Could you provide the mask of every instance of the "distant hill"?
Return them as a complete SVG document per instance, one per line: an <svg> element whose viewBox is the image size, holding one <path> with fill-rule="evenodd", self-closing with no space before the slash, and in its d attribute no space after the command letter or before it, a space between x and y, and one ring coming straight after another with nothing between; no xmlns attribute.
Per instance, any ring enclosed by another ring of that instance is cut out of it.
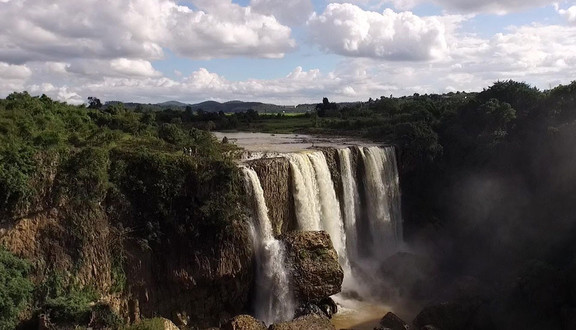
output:
<svg viewBox="0 0 576 330"><path fill-rule="evenodd" d="M286 106L256 102L247 102L236 100L232 100L224 103L213 101L206 101L194 104L188 104L177 101L170 101L154 104L143 104L131 102L125 102L123 103L126 108L133 109L141 108L156 111L160 111L169 109L176 110L183 110L189 107L194 111L202 110L208 112L219 112L221 111L226 113L241 112L252 109L261 113L301 112L300 113L314 110L315 104L304 104L296 106ZM122 103L117 101L110 101L105 104Z"/></svg>
<svg viewBox="0 0 576 330"><path fill-rule="evenodd" d="M189 104L187 104L177 101L169 101L165 102L156 104L157 106L166 107L185 107Z"/></svg>

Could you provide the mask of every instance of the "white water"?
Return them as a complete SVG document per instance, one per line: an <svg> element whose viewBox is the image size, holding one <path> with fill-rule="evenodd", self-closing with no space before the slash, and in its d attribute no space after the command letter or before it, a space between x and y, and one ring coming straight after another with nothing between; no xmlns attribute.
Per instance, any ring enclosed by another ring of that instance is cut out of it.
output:
<svg viewBox="0 0 576 330"><path fill-rule="evenodd" d="M315 231L322 230L322 226L320 216L320 207L318 197L318 191L314 169L310 160L305 154L295 153L287 154L292 172L293 180L295 208L299 229L306 231Z"/></svg>
<svg viewBox="0 0 576 330"><path fill-rule="evenodd" d="M294 153L279 154L280 157L286 157L290 164L295 214L299 230L309 231L324 230L329 234L344 272L342 293L355 292L366 298L370 298L378 285L377 278L371 278L368 274L373 274L378 270L379 261L397 251L402 240L402 227L399 184L395 152L393 148L367 147L360 147L355 154L348 148L338 149L338 159L341 182L334 182L326 157L322 151L310 150ZM245 176L253 187L255 217L258 222L255 226L258 230L259 244L257 259L262 270L259 274L258 282L259 286L256 305L257 317L268 323L289 319L294 310L291 293L284 289L289 285L283 262L284 258L282 246L273 236L262 188L255 172L248 168L244 168ZM335 187L341 187L340 195L336 193ZM345 296L336 296L337 301L343 300Z"/></svg>
<svg viewBox="0 0 576 330"><path fill-rule="evenodd" d="M255 309L256 317L269 325L275 322L291 320L294 314L295 308L289 280L289 275L285 266L285 252L282 243L274 238L262 187L255 171L247 167L243 167L246 189L253 202L252 208L255 232L255 246L257 263L259 267L257 274L257 283Z"/></svg>
<svg viewBox="0 0 576 330"><path fill-rule="evenodd" d="M392 227L396 244L400 244L403 239L403 224L401 212L400 189L399 178L397 164L396 154L394 149L390 147L386 147L384 150L384 169L383 178L387 191L389 206L389 210L392 221Z"/></svg>
<svg viewBox="0 0 576 330"><path fill-rule="evenodd" d="M366 198L372 245L371 253L376 257L383 257L390 253L390 250L396 246L396 236L393 232L388 189L386 185L385 172L386 153L383 148L373 147L364 148L362 155L365 169L364 178L364 184L366 192Z"/></svg>
<svg viewBox="0 0 576 330"><path fill-rule="evenodd" d="M320 206L320 216L323 228L330 236L334 247L338 254L340 264L343 269L345 280L351 276L351 273L346 246L346 235L344 231L344 226L341 214L339 201L337 199L330 171L324 154L320 151L309 153L307 155L313 165L317 184L317 196Z"/></svg>
<svg viewBox="0 0 576 330"><path fill-rule="evenodd" d="M352 172L351 150L347 148L345 149L339 149L338 152L340 163L340 169L343 187L343 201L344 219L346 238L347 248L349 259L354 260L358 257L358 232L356 226L357 217L360 204L358 190L355 177Z"/></svg>

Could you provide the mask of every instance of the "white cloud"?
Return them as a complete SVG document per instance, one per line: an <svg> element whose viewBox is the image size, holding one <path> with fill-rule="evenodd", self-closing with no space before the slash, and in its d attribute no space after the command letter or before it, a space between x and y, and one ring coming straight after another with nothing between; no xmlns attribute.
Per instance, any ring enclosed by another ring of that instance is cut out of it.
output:
<svg viewBox="0 0 576 330"><path fill-rule="evenodd" d="M152 60L162 58L164 48L169 48L181 55L193 58L207 58L237 56L268 57L280 57L295 47L290 28L281 24L273 17L253 12L250 7L242 7L227 1L217 1L220 5L215 11L194 11L171 0L142 0L110 1L86 0L80 1L15 0L0 3L0 61L17 64L33 61L57 61L77 59L115 59L122 58Z"/></svg>
<svg viewBox="0 0 576 330"><path fill-rule="evenodd" d="M6 63L0 62L0 92L4 91L23 90L26 82L31 75L32 75L32 71L26 66L22 65L13 65Z"/></svg>
<svg viewBox="0 0 576 330"><path fill-rule="evenodd" d="M556 8L556 9L559 14L563 17L571 24L576 24L576 6L572 6L566 9L559 9L557 5Z"/></svg>
<svg viewBox="0 0 576 330"><path fill-rule="evenodd" d="M19 80L27 79L31 74L31 70L27 66L21 65L13 65L1 62L0 63L0 75L3 79L12 80L16 79Z"/></svg>
<svg viewBox="0 0 576 330"><path fill-rule="evenodd" d="M541 7L550 5L553 3L548 0L434 0L430 1L422 0L386 0L386 2L392 3L395 8L404 10L411 9L420 4L428 2L432 2L441 7L452 11L468 13L483 13L504 14L530 8Z"/></svg>
<svg viewBox="0 0 576 330"><path fill-rule="evenodd" d="M435 17L419 17L409 12L397 13L387 8L382 14L370 11L366 11L357 6L350 4L330 4L321 15L314 14L308 22L309 30L315 42L325 49L341 55L356 57L368 57L392 60L418 61L435 59L443 57L447 49L445 24Z"/></svg>
<svg viewBox="0 0 576 330"><path fill-rule="evenodd" d="M305 23L309 17L313 12L313 6L311 0L251 0L250 6L252 7L255 12L261 13L267 15L272 15L278 19L282 24L297 25Z"/></svg>

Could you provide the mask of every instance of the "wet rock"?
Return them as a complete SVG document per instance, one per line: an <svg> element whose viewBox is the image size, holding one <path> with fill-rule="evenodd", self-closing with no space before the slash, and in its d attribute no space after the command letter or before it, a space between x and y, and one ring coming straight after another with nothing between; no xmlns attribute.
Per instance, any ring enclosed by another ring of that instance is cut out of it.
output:
<svg viewBox="0 0 576 330"><path fill-rule="evenodd" d="M221 330L265 330L266 328L265 323L249 315L238 315L222 326Z"/></svg>
<svg viewBox="0 0 576 330"><path fill-rule="evenodd" d="M392 312L388 312L380 321L378 327L374 328L374 330L406 330L410 328L409 325Z"/></svg>
<svg viewBox="0 0 576 330"><path fill-rule="evenodd" d="M268 158L256 159L248 162L258 175L264 194L265 199L269 208L269 216L275 236L288 232L297 228L296 218L293 207L294 203L292 192L292 182L290 168L290 164L287 158L280 157Z"/></svg>
<svg viewBox="0 0 576 330"><path fill-rule="evenodd" d="M295 312L295 318L300 317L312 314L316 314L322 316L327 316L323 310L317 305L313 303L304 303L297 308Z"/></svg>
<svg viewBox="0 0 576 330"><path fill-rule="evenodd" d="M328 318L332 318L333 315L337 313L338 309L337 305L332 298L329 297L324 299L318 304L321 310L325 313Z"/></svg>
<svg viewBox="0 0 576 330"><path fill-rule="evenodd" d="M322 300L318 303L306 303L302 304L296 309L295 313L295 317L299 317L311 314L315 314L326 317L331 318L337 311L337 304L333 300L333 299L328 297Z"/></svg>
<svg viewBox="0 0 576 330"><path fill-rule="evenodd" d="M305 316L299 317L289 322L285 322L274 324L269 327L269 330L322 330L335 329L327 317L316 314L310 314Z"/></svg>
<svg viewBox="0 0 576 330"><path fill-rule="evenodd" d="M294 292L297 302L302 303L311 302L315 303L321 301L325 298L340 292L343 279L343 270L339 264L337 254L333 247L329 235L325 232L321 231L313 232L298 232L294 231L281 236L280 238L284 243L286 247L287 263L292 276Z"/></svg>

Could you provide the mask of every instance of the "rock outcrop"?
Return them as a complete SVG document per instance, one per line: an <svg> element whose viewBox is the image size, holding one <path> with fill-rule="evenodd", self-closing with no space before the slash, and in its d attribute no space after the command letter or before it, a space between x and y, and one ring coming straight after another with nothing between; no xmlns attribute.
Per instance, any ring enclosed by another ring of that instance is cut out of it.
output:
<svg viewBox="0 0 576 330"><path fill-rule="evenodd" d="M410 329L409 325L392 312L388 312L379 322L379 326L374 329L376 330L406 330Z"/></svg>
<svg viewBox="0 0 576 330"><path fill-rule="evenodd" d="M238 315L225 324L220 328L223 330L266 330L267 328L263 322L249 315Z"/></svg>
<svg viewBox="0 0 576 330"><path fill-rule="evenodd" d="M211 235L195 240L173 233L170 241L163 244L155 251L141 251L133 254L127 274L130 281L129 291L134 298L138 300L140 313L145 316L160 315L170 318L179 326L208 327L218 325L236 315L245 313L249 303L249 296L254 277L252 259L253 251L247 225L241 221L232 224L222 236Z"/></svg>
<svg viewBox="0 0 576 330"><path fill-rule="evenodd" d="M293 287L296 300L300 303L312 302L317 303L328 297L341 291L341 287L343 279L343 271L338 262L338 257L328 234L322 231L314 232L298 232L294 231L283 235L279 238L285 243L288 266L292 275Z"/></svg>
<svg viewBox="0 0 576 330"><path fill-rule="evenodd" d="M273 227L274 235L278 236L291 230L295 230L297 226L296 222L296 218L293 207L294 203L292 192L292 183L289 160L283 157L278 157L274 158L265 158L253 160L249 162L250 167L254 169L258 175L264 194L266 200L269 205L268 210L268 214Z"/></svg>

